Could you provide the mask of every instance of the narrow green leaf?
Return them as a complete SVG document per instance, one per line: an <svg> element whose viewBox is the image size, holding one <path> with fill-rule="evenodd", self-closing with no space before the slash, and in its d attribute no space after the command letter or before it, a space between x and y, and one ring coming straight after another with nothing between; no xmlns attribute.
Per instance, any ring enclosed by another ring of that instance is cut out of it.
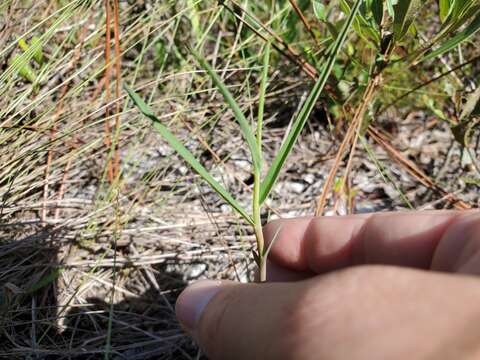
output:
<svg viewBox="0 0 480 360"><path fill-rule="evenodd" d="M292 127L273 162L261 186L260 203L263 203L269 194L278 177L281 170L285 162L308 119L326 83L334 65L338 54L346 38L348 32L363 0L357 0L353 6L347 19L334 44L332 51L328 57L326 62L323 67L320 76L302 107L292 126Z"/></svg>
<svg viewBox="0 0 480 360"><path fill-rule="evenodd" d="M207 72L218 89L233 112L237 121L240 126L243 135L248 145L252 158L253 167L258 171L261 167L261 161L260 154L257 149L255 138L249 123L245 117L238 104L230 92L216 72L211 67L199 53L192 48L189 48L193 55L199 63Z"/></svg>
<svg viewBox="0 0 480 360"><path fill-rule="evenodd" d="M394 7L394 21L393 25L395 41L400 41L405 35L407 33L410 26L413 22L422 4L421 0L399 0Z"/></svg>
<svg viewBox="0 0 480 360"><path fill-rule="evenodd" d="M383 6L383 0L372 0L371 3L371 10L374 18L378 26L380 26L382 22L383 18L383 11L384 13Z"/></svg>
<svg viewBox="0 0 480 360"><path fill-rule="evenodd" d="M249 223L253 225L253 221L246 211L243 208L220 183L218 183L198 161L188 149L170 132L166 126L162 124L149 107L132 89L125 85L125 88L130 98L141 112L152 121L155 128L175 151L213 188L221 197Z"/></svg>
<svg viewBox="0 0 480 360"><path fill-rule="evenodd" d="M427 54L421 61L429 60L434 58L444 53L449 51L454 48L461 43L467 40L479 30L480 30L480 12L471 23L462 31L444 43L439 47L435 50Z"/></svg>
<svg viewBox="0 0 480 360"><path fill-rule="evenodd" d="M352 26L359 36L367 42L371 42L373 46L377 46L380 42L380 34L375 23L368 20L366 16L367 10L365 6L361 5L359 9L358 13L353 22ZM348 16L351 10L350 4L345 0L340 0L340 6L341 10Z"/></svg>
<svg viewBox="0 0 480 360"><path fill-rule="evenodd" d="M314 13L318 20L322 21L320 22L325 22L327 21L326 6L319 0L314 0L313 3L313 7Z"/></svg>
<svg viewBox="0 0 480 360"><path fill-rule="evenodd" d="M14 66L19 70L17 70L19 75L29 82L34 83L36 79L37 76L34 70L30 65L27 58L24 56L18 55L15 55L12 62L12 66Z"/></svg>
<svg viewBox="0 0 480 360"><path fill-rule="evenodd" d="M263 66L260 85L259 96L258 115L256 137L257 144L257 148L261 158L262 151L261 147L262 143L262 133L264 116L264 112L266 92L268 76L269 65L270 59L270 45L268 42L265 47L263 59Z"/></svg>
<svg viewBox="0 0 480 360"><path fill-rule="evenodd" d="M397 3L393 1L395 0L388 0L386 1L387 5L387 11L390 17L394 18L394 5Z"/></svg>
<svg viewBox="0 0 480 360"><path fill-rule="evenodd" d="M475 3L475 1L469 0L453 0L451 14L455 21L455 19L460 17L463 12Z"/></svg>
<svg viewBox="0 0 480 360"><path fill-rule="evenodd" d="M448 15L450 11L453 7L451 7L451 0L439 0L439 8L440 18L442 22L444 22L448 16Z"/></svg>
<svg viewBox="0 0 480 360"><path fill-rule="evenodd" d="M43 54L42 43L40 38L36 36L34 36L31 41L31 46L26 42L24 38L21 38L18 42L19 46L24 52L28 52L30 48L32 48L33 54L33 58L37 64L41 65L43 61Z"/></svg>
<svg viewBox="0 0 480 360"><path fill-rule="evenodd" d="M42 42L40 38L36 36L34 36L31 40L31 45L34 50L33 58L37 64L42 65L43 61L43 46Z"/></svg>

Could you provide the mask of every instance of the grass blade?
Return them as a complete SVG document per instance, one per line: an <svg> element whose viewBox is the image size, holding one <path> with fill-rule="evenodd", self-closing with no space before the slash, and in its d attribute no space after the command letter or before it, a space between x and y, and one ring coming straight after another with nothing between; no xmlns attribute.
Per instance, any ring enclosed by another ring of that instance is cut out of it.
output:
<svg viewBox="0 0 480 360"><path fill-rule="evenodd" d="M190 50L195 58L199 63L207 72L233 112L248 146L252 157L252 161L254 168L258 171L260 171L261 165L261 159L259 151L257 150L255 138L249 123L245 117L238 104L226 86L218 75L205 60L201 55L192 48Z"/></svg>
<svg viewBox="0 0 480 360"><path fill-rule="evenodd" d="M125 88L130 98L141 112L152 121L155 128L176 152L201 176L223 199L247 221L251 224L254 224L251 218L243 208L220 183L218 183L198 161L188 149L170 132L166 126L162 124L149 107L132 89L125 85Z"/></svg>
<svg viewBox="0 0 480 360"><path fill-rule="evenodd" d="M349 15L340 33L335 42L331 52L315 85L302 107L297 117L294 122L290 132L282 145L269 170L261 186L260 203L263 203L269 194L285 162L308 119L327 81L339 52L346 38L348 32L363 0L357 0L353 6Z"/></svg>
<svg viewBox="0 0 480 360"><path fill-rule="evenodd" d="M421 61L424 61L432 59L454 48L458 45L472 36L480 29L480 14L478 14L472 22L462 31L441 45L440 47L426 55Z"/></svg>
<svg viewBox="0 0 480 360"><path fill-rule="evenodd" d="M267 43L264 51L263 62L263 67L261 77L260 89L259 98L258 112L257 129L256 134L257 148L261 157L262 132L264 116L265 100L267 84L268 77L268 73L270 57L270 44Z"/></svg>
<svg viewBox="0 0 480 360"><path fill-rule="evenodd" d="M450 12L453 8L451 5L451 1L449 0L439 0L439 6L440 18L442 22L443 23L447 18Z"/></svg>
<svg viewBox="0 0 480 360"><path fill-rule="evenodd" d="M387 10L389 16L393 18L394 16L394 7L393 0L386 0Z"/></svg>
<svg viewBox="0 0 480 360"><path fill-rule="evenodd" d="M421 0L399 0L395 6L394 4L394 22L393 26L394 32L394 36L396 41L400 41L404 37L408 30L408 29L413 22L415 18L416 14L421 6Z"/></svg>
<svg viewBox="0 0 480 360"><path fill-rule="evenodd" d="M372 0L371 3L371 10L373 14L375 20L378 26L381 26L383 18L384 9L383 8L383 0Z"/></svg>

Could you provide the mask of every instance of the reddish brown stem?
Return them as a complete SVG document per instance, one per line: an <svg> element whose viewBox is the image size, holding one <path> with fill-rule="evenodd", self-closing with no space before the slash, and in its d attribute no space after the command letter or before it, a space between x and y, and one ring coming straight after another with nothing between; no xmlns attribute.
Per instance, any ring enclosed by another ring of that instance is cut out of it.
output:
<svg viewBox="0 0 480 360"><path fill-rule="evenodd" d="M120 98L121 92L121 54L119 34L119 7L118 0L114 0L114 31L115 53L115 68L116 84L115 91L116 103L115 126L115 134L116 138L113 170L113 174L116 179L119 175L120 167L120 157L119 148L120 134L121 118L120 120L121 106Z"/></svg>

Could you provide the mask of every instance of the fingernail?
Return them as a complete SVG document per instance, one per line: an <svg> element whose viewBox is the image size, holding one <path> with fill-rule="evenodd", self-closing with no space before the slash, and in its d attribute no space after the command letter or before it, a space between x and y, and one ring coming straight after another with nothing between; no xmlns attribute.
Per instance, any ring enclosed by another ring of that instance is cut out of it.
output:
<svg viewBox="0 0 480 360"><path fill-rule="evenodd" d="M202 314L205 308L210 301L220 289L221 281L206 280L202 281L199 281L187 287L179 296L176 303L176 316L182 325L188 332L193 333Z"/></svg>

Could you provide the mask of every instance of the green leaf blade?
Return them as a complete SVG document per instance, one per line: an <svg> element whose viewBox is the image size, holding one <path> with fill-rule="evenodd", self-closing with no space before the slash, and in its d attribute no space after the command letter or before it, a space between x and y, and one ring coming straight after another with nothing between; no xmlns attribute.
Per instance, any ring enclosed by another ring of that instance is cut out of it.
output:
<svg viewBox="0 0 480 360"><path fill-rule="evenodd" d="M406 34L410 26L414 21L418 11L421 7L421 0L400 0L393 6L394 12L394 20L393 24L394 34L395 41L400 41Z"/></svg>
<svg viewBox="0 0 480 360"><path fill-rule="evenodd" d="M439 13L442 24L445 21L448 16L450 11L453 7L451 7L451 1L449 0L439 0Z"/></svg>
<svg viewBox="0 0 480 360"><path fill-rule="evenodd" d="M259 151L257 150L255 137L249 123L245 117L238 104L235 100L233 96L218 75L201 55L192 48L190 50L195 58L199 63L207 72L218 89L233 112L249 148L252 158L253 167L258 171L260 171L261 165L261 157Z"/></svg>
<svg viewBox="0 0 480 360"><path fill-rule="evenodd" d="M480 14L478 14L472 22L462 31L441 45L435 50L427 54L421 61L429 60L441 55L451 50L461 43L467 40L477 32L480 28Z"/></svg>
<svg viewBox="0 0 480 360"><path fill-rule="evenodd" d="M383 9L383 0L372 0L371 5L371 10L375 20L378 26L380 26L382 23L384 10Z"/></svg>
<svg viewBox="0 0 480 360"><path fill-rule="evenodd" d="M135 91L125 85L125 88L130 98L141 112L153 122L154 127L177 153L189 164L191 168L207 182L215 192L219 195L239 214L250 224L254 224L250 216L243 208L221 184L217 182L203 166L185 146L176 138L174 134L170 132L166 126L162 124L158 118L154 114L150 108L140 97Z"/></svg>
<svg viewBox="0 0 480 360"><path fill-rule="evenodd" d="M331 52L316 83L306 100L293 124L290 132L281 147L261 185L260 203L263 203L269 194L278 177L281 170L286 160L298 138L306 123L327 81L335 63L338 54L346 38L348 32L360 7L362 0L357 0L353 6L347 19L335 42Z"/></svg>

